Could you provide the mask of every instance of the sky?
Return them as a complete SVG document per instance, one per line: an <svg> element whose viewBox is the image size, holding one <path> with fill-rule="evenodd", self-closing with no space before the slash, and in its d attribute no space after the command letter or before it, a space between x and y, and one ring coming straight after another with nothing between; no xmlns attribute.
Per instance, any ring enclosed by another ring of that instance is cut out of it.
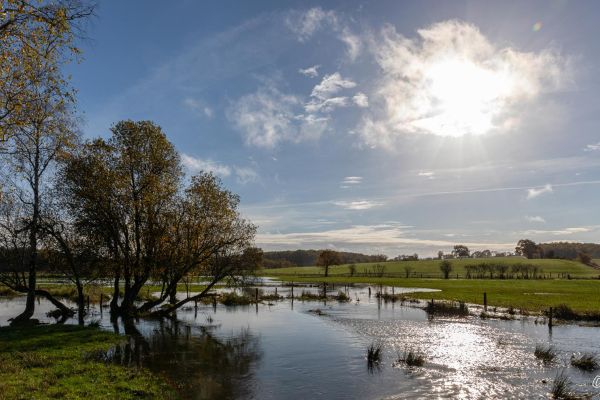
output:
<svg viewBox="0 0 600 400"><path fill-rule="evenodd" d="M187 174L210 170L221 178L225 186L241 196L241 214L259 226L255 244L266 250L324 248L371 253L432 255L460 243L474 249L513 250L518 239L528 238L538 242L561 241L597 242L600 229L600 86L599 2L550 0L538 1L217 1L126 1L101 1L82 46L85 59L67 69L78 92L78 105L85 137L108 136L110 126L121 119L151 120L160 125L179 151Z"/></svg>

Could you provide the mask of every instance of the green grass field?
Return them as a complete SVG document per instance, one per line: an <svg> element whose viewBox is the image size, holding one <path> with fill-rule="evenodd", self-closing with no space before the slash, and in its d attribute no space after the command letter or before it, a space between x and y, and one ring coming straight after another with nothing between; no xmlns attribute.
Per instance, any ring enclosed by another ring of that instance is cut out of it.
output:
<svg viewBox="0 0 600 400"><path fill-rule="evenodd" d="M7 327L0 328L0 335L2 345L0 349L0 399L48 399L53 398L76 399L140 399L164 399L177 398L176 394L161 377L154 375L148 370L141 368L131 368L94 359L93 355L106 350L124 340L124 337L97 328L62 325L51 326Z"/></svg>
<svg viewBox="0 0 600 400"><path fill-rule="evenodd" d="M429 260L409 262L392 262L382 263L386 268L384 277L371 276L366 275L350 277L348 265L330 267L330 277L325 278L323 269L318 267L300 267L263 270L261 274L289 281L301 282L362 283L402 287L413 287L439 289L441 292L427 293L412 293L410 297L425 299L443 299L478 304L483 304L483 292L487 293L489 306L512 307L533 312L539 312L564 303L578 312L600 312L600 278L600 271L575 261L549 259L535 260L527 260L515 257L505 258L451 260L454 269L449 280L440 279L442 275L439 269L440 260ZM505 263L510 265L518 263L532 264L538 266L547 279L463 279L465 272L465 265L474 264L483 262ZM374 264L356 264L357 275L365 274ZM408 264L412 269L411 278L405 278L405 268ZM567 274L574 279L556 279ZM456 274L461 278L456 280Z"/></svg>
<svg viewBox="0 0 600 400"><path fill-rule="evenodd" d="M281 275L277 277L285 281L322 283L326 282L335 284L356 283L413 288L424 288L439 289L439 292L411 293L409 297L421 299L439 299L465 302L475 304L483 304L483 293L487 292L488 306L512 307L533 312L540 312L557 305L566 304L574 310L580 312L600 312L600 280L513 280L439 279L401 278L349 277L332 277L326 278L294 277Z"/></svg>
<svg viewBox="0 0 600 400"><path fill-rule="evenodd" d="M576 261L552 259L535 259L529 260L518 257L498 257L485 259L470 259L450 260L453 266L452 277L465 277L465 266L483 263L492 263L513 265L518 264L529 264L538 266L542 272L549 278L556 278L563 274L568 274L573 278L600 278L600 271ZM441 278L442 274L439 268L440 260L424 260L420 261L404 261L379 263L385 266L385 277L405 277L405 266L412 269L410 277L421 278ZM324 275L323 267L293 267L289 268L270 269L262 271L262 275L275 276L289 275L306 276ZM349 275L348 264L330 267L329 275L333 276L340 275ZM375 263L356 264L356 274L361 275L372 269Z"/></svg>

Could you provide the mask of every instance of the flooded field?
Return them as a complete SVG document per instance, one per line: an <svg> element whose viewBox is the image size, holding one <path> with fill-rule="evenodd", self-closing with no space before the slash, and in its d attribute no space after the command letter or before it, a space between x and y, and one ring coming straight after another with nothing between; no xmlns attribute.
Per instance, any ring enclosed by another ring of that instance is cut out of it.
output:
<svg viewBox="0 0 600 400"><path fill-rule="evenodd" d="M341 288L352 300L348 302L286 300L249 306L193 305L177 312L177 318L166 320L111 321L108 310L91 309L86 321L98 321L103 328L132 335L128 343L111 351L106 357L108 362L145 366L166 376L185 398L265 399L302 398L321 399L488 398L548 398L555 377L561 373L568 375L575 391L600 398L600 391L591 385L597 373L583 372L572 367L569 360L573 354L600 352L600 328L557 324L551 331L546 325L534 323L534 319L512 320L481 319L475 316L463 318L430 318L424 310L413 306L381 302L364 287ZM8 318L17 314L23 307L23 298L0 299L0 325L5 326ZM551 345L557 350L556 361L545 365L533 355L538 344ZM424 366L410 367L396 361L408 350L417 351L425 356ZM366 357L367 348L372 344L382 344L382 361L369 368ZM44 313L52 308L41 301L36 318L50 322ZM279 286L278 294L288 297L291 288ZM318 292L319 288L296 287L296 291ZM265 292L275 292L275 286L261 287ZM330 292L337 293L339 286Z"/></svg>

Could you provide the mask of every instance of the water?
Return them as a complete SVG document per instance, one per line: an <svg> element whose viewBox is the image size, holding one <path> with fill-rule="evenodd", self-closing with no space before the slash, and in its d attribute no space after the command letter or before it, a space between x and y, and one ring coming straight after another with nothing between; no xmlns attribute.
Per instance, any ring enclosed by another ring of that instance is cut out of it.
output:
<svg viewBox="0 0 600 400"><path fill-rule="evenodd" d="M570 367L570 354L584 352L600 353L600 328L571 325L555 326L550 332L547 326L534 324L533 319L512 321L484 320L474 317L460 319L444 318L429 319L423 310L394 303L378 303L374 296L369 299L367 287L347 289L352 303L283 301L270 305L228 307L199 305L178 311L176 320L110 321L107 310L92 309L87 320L99 320L103 328L131 335L128 343L109 353L112 362L144 366L165 376L187 399L301 399L305 398L318 399L491 398L547 398L553 378L563 369L570 376L576 390L600 398L600 391L591 386L596 373L586 373ZM535 344L552 344L560 353L556 364L544 367L533 355ZM399 353L410 348L424 352L426 364L418 369L395 364ZM9 317L17 315L24 307L24 298L0 299L0 325L6 325ZM366 350L371 343L383 343L384 353L380 368L367 369ZM41 300L36 317L45 321L44 312L52 308ZM288 295L290 288L278 287L279 295ZM266 292L274 292L273 286L260 289ZM295 287L295 294L299 295L302 289ZM318 308L322 315L311 312ZM304 288L316 292L319 288Z"/></svg>

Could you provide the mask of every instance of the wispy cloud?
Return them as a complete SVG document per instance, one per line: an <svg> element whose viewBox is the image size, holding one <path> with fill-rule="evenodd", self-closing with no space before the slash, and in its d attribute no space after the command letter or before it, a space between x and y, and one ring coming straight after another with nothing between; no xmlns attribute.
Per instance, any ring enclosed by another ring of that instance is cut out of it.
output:
<svg viewBox="0 0 600 400"><path fill-rule="evenodd" d="M338 18L335 12L331 10L324 10L320 7L315 7L305 11L293 11L286 19L286 24L291 31L296 34L299 41L303 42L309 39L317 32L327 26L337 27L338 23Z"/></svg>
<svg viewBox="0 0 600 400"><path fill-rule="evenodd" d="M343 78L339 72L334 73L329 75L325 75L320 83L315 86L311 94L311 96L322 100L330 98L331 95L336 93L343 89L355 88L356 83L349 79Z"/></svg>
<svg viewBox="0 0 600 400"><path fill-rule="evenodd" d="M232 170L229 166L221 164L210 159L203 159L199 158L183 153L181 155L181 159L184 166L189 172L196 173L202 171L211 172L218 176L225 177L231 176Z"/></svg>
<svg viewBox="0 0 600 400"><path fill-rule="evenodd" d="M566 235L571 235L581 233L591 232L593 230L588 227L571 227L567 228L554 230L528 230L523 232L523 235L553 235L557 236Z"/></svg>
<svg viewBox="0 0 600 400"><path fill-rule="evenodd" d="M204 102L193 98L188 97L183 100L184 106L195 113L197 115L203 116L209 119L213 117L214 113L213 109L208 105Z"/></svg>
<svg viewBox="0 0 600 400"><path fill-rule="evenodd" d="M334 204L348 210L366 210L375 207L383 205L383 203L365 200L358 201L338 201L334 202Z"/></svg>
<svg viewBox="0 0 600 400"><path fill-rule="evenodd" d="M546 223L546 221L543 217L539 216L526 216L525 219L529 222L542 223Z"/></svg>
<svg viewBox="0 0 600 400"><path fill-rule="evenodd" d="M342 182L343 184L356 185L362 183L363 179L363 177L357 176L348 176L344 178Z"/></svg>
<svg viewBox="0 0 600 400"><path fill-rule="evenodd" d="M222 178L227 178L231 176L235 176L237 183L244 184L258 180L258 173L253 168L249 167L231 166L208 159L203 159L183 153L181 155L182 164L190 174L195 174L201 171L210 172Z"/></svg>
<svg viewBox="0 0 600 400"><path fill-rule="evenodd" d="M431 171L420 171L418 174L418 176L425 177L429 179L435 179L435 172Z"/></svg>
<svg viewBox="0 0 600 400"><path fill-rule="evenodd" d="M319 76L319 74L318 70L320 67L320 65L313 65L315 66L308 67L304 69L299 69L298 72L303 75L308 77L315 78Z"/></svg>
<svg viewBox="0 0 600 400"><path fill-rule="evenodd" d="M368 96L361 92L357 92L352 98L353 101L358 107L365 108L369 106Z"/></svg>
<svg viewBox="0 0 600 400"><path fill-rule="evenodd" d="M584 151L600 151L600 142L599 142L595 144L589 144L585 147Z"/></svg>
<svg viewBox="0 0 600 400"><path fill-rule="evenodd" d="M549 184L544 185L546 186L535 188L529 188L527 191L527 199L531 199L536 198L544 194L551 193L553 192L553 186Z"/></svg>

